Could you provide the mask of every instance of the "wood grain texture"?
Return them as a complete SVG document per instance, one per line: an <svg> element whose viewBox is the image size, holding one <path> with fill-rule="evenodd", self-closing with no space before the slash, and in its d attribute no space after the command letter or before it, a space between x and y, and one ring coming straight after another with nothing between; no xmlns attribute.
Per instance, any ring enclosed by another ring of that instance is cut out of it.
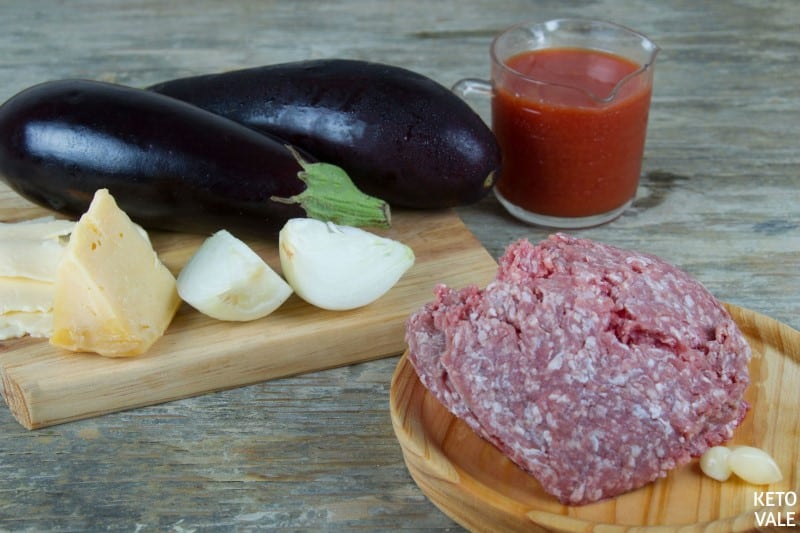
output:
<svg viewBox="0 0 800 533"><path fill-rule="evenodd" d="M266 318L239 324L212 319L183 304L163 337L145 354L132 358L114 359L62 350L41 339L25 338L4 342L0 360L3 397L14 415L28 430L135 407L140 407L281 377L395 355L403 351L406 317L431 298L435 279L453 286L484 285L494 276L497 264L452 211L423 212L406 210L394 213L392 228L379 233L408 244L415 252L415 263L393 288L374 303L351 311L337 312L319 309L294 296ZM161 232L150 234L155 249L176 276L205 236ZM0 184L0 220L12 220L28 203ZM281 272L276 240L249 243L276 272Z"/></svg>
<svg viewBox="0 0 800 533"><path fill-rule="evenodd" d="M464 526L474 531L497 532L515 531L628 532L644 527L659 528L658 532L719 532L750 531L758 527L757 513L787 522L787 516L795 517L800 511L796 501L768 506L755 503L754 493L794 491L800 484L800 421L795 415L800 409L800 332L770 318L739 307L729 306L732 313L755 353L750 366L752 384L745 395L752 407L744 422L736 431L732 443L759 447L771 454L781 468L783 481L767 486L750 485L734 477L723 484L701 474L696 461L669 473L667 477L640 489L609 500L583 506L565 506L543 491L536 479L520 469L453 415L424 388L406 356L399 363L391 386L390 399L392 420L411 475L423 491L446 513Z"/></svg>
<svg viewBox="0 0 800 533"><path fill-rule="evenodd" d="M633 207L612 224L575 233L615 245L655 253L690 272L720 298L800 329L800 149L800 68L800 3L793 0L710 2L627 0L463 0L458 2L346 0L250 0L170 2L151 0L34 0L1 3L0 14L0 101L41 80L80 77L144 86L175 77L306 58L347 57L387 62L416 70L448 86L463 77L485 77L489 71L488 45L498 30L520 21L573 16L609 19L646 33L663 48L658 57L641 185ZM269 381L29 432L3 407L0 416L0 530L73 531L260 531L458 531L463 528L437 509L410 478L389 418L389 384L398 361L393 357ZM456 212L495 259L511 240L524 237L537 242L551 231L515 222L491 197ZM487 105L475 103L487 119Z"/></svg>

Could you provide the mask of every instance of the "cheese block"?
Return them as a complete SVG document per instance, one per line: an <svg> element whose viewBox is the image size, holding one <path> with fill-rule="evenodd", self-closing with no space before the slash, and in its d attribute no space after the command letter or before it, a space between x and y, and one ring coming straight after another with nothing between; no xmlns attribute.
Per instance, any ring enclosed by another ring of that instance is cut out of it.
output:
<svg viewBox="0 0 800 533"><path fill-rule="evenodd" d="M18 277L0 277L0 314L15 312L38 312L51 311L53 307L55 285L52 283Z"/></svg>
<svg viewBox="0 0 800 533"><path fill-rule="evenodd" d="M36 240L53 239L68 235L75 226L75 221L56 219L50 216L16 222L6 222L0 223L0 240L19 239L32 239Z"/></svg>
<svg viewBox="0 0 800 533"><path fill-rule="evenodd" d="M68 236L76 223L48 216L30 220L0 223L0 340L25 336L48 337L52 334L53 317L52 313L55 289L54 282L58 265L64 253Z"/></svg>
<svg viewBox="0 0 800 533"><path fill-rule="evenodd" d="M51 344L73 351L92 352L111 357L134 356L145 352L162 336L173 317L181 301L177 292L175 278L159 259L147 238L118 206L107 190L101 189L96 192L88 210L81 218L72 232L66 252L58 268L55 285L53 334L50 339Z"/></svg>
<svg viewBox="0 0 800 533"><path fill-rule="evenodd" d="M20 337L28 335L32 337L46 338L51 335L53 327L53 313L48 311L46 312L12 312L0 314L0 340Z"/></svg>
<svg viewBox="0 0 800 533"><path fill-rule="evenodd" d="M43 281L54 282L58 265L64 254L65 243L58 239L11 238L0 240L0 276L7 277L19 277Z"/></svg>

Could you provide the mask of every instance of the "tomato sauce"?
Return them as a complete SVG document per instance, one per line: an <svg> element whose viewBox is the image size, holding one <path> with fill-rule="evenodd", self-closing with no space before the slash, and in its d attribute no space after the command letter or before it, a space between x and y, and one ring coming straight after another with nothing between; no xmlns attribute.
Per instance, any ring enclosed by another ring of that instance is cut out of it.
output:
<svg viewBox="0 0 800 533"><path fill-rule="evenodd" d="M523 52L506 60L507 67L527 77L506 74L495 75L496 86L492 104L493 129L503 152L503 166L497 189L506 200L532 213L557 217L583 217L606 213L624 205L635 196L641 169L652 84L649 76L631 76L612 97L613 89L621 79L639 69L640 65L619 56L592 50L569 48L553 48ZM535 84L525 77L550 82L546 84Z"/></svg>

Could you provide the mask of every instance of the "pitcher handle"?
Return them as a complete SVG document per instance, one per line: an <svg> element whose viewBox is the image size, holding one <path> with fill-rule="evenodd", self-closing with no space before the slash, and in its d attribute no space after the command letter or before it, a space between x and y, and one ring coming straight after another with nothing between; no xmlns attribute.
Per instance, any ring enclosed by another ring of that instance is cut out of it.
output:
<svg viewBox="0 0 800 533"><path fill-rule="evenodd" d="M463 98L467 98L474 96L491 97L492 91L492 87L491 83L485 80L476 78L465 78L458 81L452 86L451 90L455 93Z"/></svg>

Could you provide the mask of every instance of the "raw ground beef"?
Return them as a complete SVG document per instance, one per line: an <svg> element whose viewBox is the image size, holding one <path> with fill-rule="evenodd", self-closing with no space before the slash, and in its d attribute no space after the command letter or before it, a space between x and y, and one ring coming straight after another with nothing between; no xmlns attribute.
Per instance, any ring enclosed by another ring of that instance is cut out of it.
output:
<svg viewBox="0 0 800 533"><path fill-rule="evenodd" d="M583 504L611 497L645 485L704 452L708 447L728 441L750 407L742 398L749 381L750 347L725 309L701 284L682 271L658 258L556 233L536 247L524 240L512 244L500 260L496 279L482 291L475 287L454 290L441 285L435 288L435 299L408 318L406 338L411 361L421 381L448 409L540 481L544 489L566 504Z"/></svg>

